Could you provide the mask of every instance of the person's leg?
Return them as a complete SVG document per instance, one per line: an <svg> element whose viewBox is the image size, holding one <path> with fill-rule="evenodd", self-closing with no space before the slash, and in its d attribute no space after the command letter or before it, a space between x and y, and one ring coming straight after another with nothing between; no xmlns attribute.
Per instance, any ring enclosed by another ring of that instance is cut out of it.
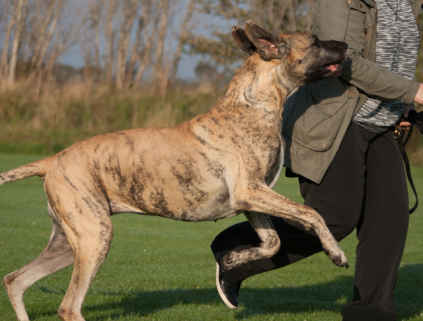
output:
<svg viewBox="0 0 423 321"><path fill-rule="evenodd" d="M353 231L359 220L362 209L365 185L365 174L366 170L365 157L369 139L368 133L363 131L358 125L351 124L346 134L334 160L320 184L316 184L304 178L300 178L300 189L305 200L305 204L315 209L321 214L333 235L339 241ZM229 282L239 282L251 276L285 266L323 250L320 241L316 236L310 234L299 228L293 227L282 219L272 218L276 230L281 240L281 247L278 253L273 257L244 264L237 268L223 273L223 278ZM249 247L256 246L260 241L257 235L248 222L243 222L230 227L222 232L216 237L211 246L217 262L227 253L237 247Z"/></svg>
<svg viewBox="0 0 423 321"><path fill-rule="evenodd" d="M357 254L354 291L354 301L347 304L342 312L345 321L362 321L381 320L385 321L396 320L397 314L394 302L393 291L405 243L409 219L407 186L401 156L391 131L373 140L369 148L367 162L366 195L364 211L362 218L357 228L359 243L356 250Z"/></svg>

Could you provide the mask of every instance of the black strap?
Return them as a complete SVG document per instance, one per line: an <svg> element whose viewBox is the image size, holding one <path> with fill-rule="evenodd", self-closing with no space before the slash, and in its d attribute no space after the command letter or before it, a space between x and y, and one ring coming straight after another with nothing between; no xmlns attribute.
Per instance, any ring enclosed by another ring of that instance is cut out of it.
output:
<svg viewBox="0 0 423 321"><path fill-rule="evenodd" d="M414 185L411 173L409 161L405 148L405 147L407 143L410 138L413 131L413 126L410 126L407 136L406 137L404 141L405 131L397 128L394 132L394 135L397 141L397 143L401 153L405 167L408 180L411 187L414 193L416 200L415 205L409 210L409 214L411 214L417 209L418 203L418 198L416 189Z"/></svg>

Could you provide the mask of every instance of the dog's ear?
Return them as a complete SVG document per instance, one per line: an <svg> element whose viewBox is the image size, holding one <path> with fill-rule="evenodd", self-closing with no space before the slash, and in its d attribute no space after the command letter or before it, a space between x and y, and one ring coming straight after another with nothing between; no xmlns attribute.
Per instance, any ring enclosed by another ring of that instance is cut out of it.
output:
<svg viewBox="0 0 423 321"><path fill-rule="evenodd" d="M281 59L285 57L289 51L287 44L279 37L267 32L255 24L253 21L250 20L245 23L245 33L252 43L256 48L256 50L263 59Z"/></svg>
<svg viewBox="0 0 423 321"><path fill-rule="evenodd" d="M233 38L238 47L244 51L245 51L251 55L256 51L256 47L254 45L250 40L247 35L244 29L234 26L231 31L232 33Z"/></svg>

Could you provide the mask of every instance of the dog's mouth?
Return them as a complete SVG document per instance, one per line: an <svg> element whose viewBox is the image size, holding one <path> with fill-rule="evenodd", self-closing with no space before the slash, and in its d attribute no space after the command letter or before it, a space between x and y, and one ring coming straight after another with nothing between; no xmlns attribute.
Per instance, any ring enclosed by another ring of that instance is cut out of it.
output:
<svg viewBox="0 0 423 321"><path fill-rule="evenodd" d="M327 64L329 65L325 65L324 67L331 72L335 72L334 73L338 71L342 71L342 66L339 64Z"/></svg>
<svg viewBox="0 0 423 321"><path fill-rule="evenodd" d="M339 77L342 71L342 67L339 61L334 63L325 64L323 67L325 71L326 70L325 76L328 77Z"/></svg>
<svg viewBox="0 0 423 321"><path fill-rule="evenodd" d="M322 79L331 78L335 78L340 76L342 71L342 67L341 63L345 60L343 59L339 59L341 60L332 61L326 64L319 65L315 67L305 74L309 77L308 78L309 83L310 83L321 80Z"/></svg>

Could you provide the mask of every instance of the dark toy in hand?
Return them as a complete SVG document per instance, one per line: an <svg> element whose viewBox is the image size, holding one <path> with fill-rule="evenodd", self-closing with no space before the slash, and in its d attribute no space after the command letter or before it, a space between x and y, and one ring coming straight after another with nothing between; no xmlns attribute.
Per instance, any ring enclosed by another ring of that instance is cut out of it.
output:
<svg viewBox="0 0 423 321"><path fill-rule="evenodd" d="M423 112L419 112L418 114L415 110L410 110L407 120L423 134Z"/></svg>

